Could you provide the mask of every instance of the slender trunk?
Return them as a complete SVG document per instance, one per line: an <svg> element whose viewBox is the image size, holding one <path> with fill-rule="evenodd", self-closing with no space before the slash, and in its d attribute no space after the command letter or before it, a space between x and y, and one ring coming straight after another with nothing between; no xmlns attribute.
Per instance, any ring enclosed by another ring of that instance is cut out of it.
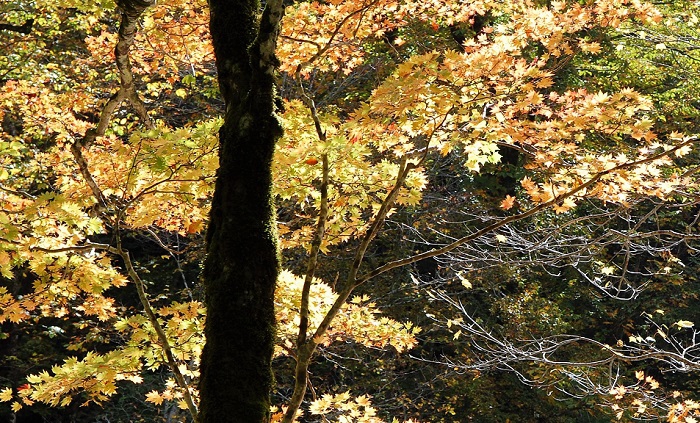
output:
<svg viewBox="0 0 700 423"><path fill-rule="evenodd" d="M221 90L226 106L224 123L220 131L220 166L217 177L207 236L207 255L203 275L206 292L207 318L205 331L206 343L202 356L200 384L200 423L257 423L270 421L270 394L273 382L271 366L275 335L274 294L279 268L275 212L273 206L271 167L275 143L283 133L276 117L274 75L277 64L274 53L283 8L281 1L268 1L262 17L258 20L259 3L252 0L211 0L211 30Z"/></svg>

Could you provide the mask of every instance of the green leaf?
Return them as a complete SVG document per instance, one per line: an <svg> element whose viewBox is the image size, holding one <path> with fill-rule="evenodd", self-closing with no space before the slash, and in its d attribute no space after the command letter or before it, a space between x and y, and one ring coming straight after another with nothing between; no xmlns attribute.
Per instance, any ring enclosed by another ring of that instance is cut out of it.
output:
<svg viewBox="0 0 700 423"><path fill-rule="evenodd" d="M196 79L194 75L190 74L186 74L182 79L182 83L186 85L190 85L190 86L196 83Z"/></svg>

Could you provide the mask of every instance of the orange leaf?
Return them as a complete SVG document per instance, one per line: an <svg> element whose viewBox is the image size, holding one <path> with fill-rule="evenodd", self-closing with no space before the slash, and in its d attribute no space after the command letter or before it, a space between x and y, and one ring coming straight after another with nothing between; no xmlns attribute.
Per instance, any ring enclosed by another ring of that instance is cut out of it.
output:
<svg viewBox="0 0 700 423"><path fill-rule="evenodd" d="M500 207L505 210L509 210L510 209L514 206L516 199L516 198L510 195L507 195L506 197L501 203Z"/></svg>
<svg viewBox="0 0 700 423"><path fill-rule="evenodd" d="M194 221L189 224L189 225L187 229L187 233L193 234L198 232L202 229L203 223L202 221Z"/></svg>

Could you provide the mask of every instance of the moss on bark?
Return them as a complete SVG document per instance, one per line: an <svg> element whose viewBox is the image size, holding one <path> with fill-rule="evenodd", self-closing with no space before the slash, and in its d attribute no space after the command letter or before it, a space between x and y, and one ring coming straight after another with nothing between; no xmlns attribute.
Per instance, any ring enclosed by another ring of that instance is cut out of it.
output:
<svg viewBox="0 0 700 423"><path fill-rule="evenodd" d="M273 379L270 367L275 338L274 293L279 267L275 212L273 205L271 168L275 143L282 134L275 107L274 64L259 60L265 53L260 46L260 39L276 39L279 20L272 27L260 24L258 2L250 0L229 1L211 0L211 32L216 55L221 90L226 106L225 120L220 132L220 166L217 177L207 236L207 256L203 273L207 306L206 343L202 358L200 386L200 423L256 423L269 421L270 395ZM274 7L277 2L268 2L267 8Z"/></svg>

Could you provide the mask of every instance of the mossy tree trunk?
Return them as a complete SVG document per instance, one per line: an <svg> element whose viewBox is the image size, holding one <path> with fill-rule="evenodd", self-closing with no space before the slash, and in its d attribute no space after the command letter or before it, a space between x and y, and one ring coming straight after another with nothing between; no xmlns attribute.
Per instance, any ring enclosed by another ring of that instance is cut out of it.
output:
<svg viewBox="0 0 700 423"><path fill-rule="evenodd" d="M267 0L264 12L260 15L260 3L255 0L210 0L211 13L210 26L216 58L220 88L226 106L224 123L220 131L220 161L207 236L207 255L203 276L206 290L207 321L205 330L206 340L201 366L199 423L257 423L270 421L270 397L273 381L271 366L275 332L274 293L279 266L275 216L271 186L271 163L275 144L283 132L276 115L275 73L278 66L275 50L283 8L281 0Z"/></svg>

